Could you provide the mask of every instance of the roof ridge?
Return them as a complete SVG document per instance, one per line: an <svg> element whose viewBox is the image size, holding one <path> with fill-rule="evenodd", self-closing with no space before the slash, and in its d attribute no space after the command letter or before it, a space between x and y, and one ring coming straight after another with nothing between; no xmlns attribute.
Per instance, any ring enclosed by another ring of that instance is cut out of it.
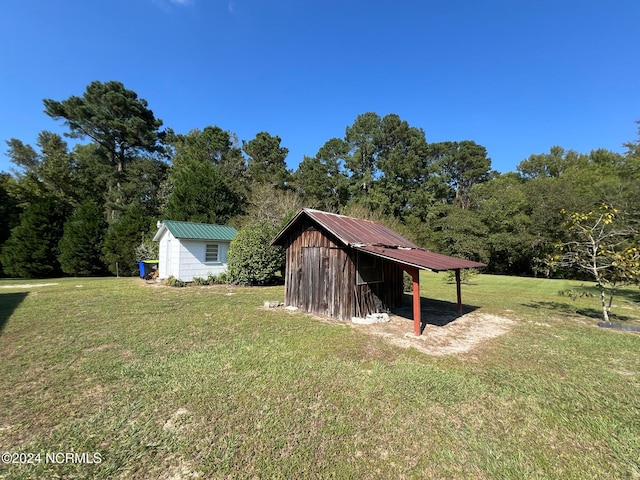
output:
<svg viewBox="0 0 640 480"><path fill-rule="evenodd" d="M390 228L377 221L369 219L360 218L337 213L328 212L316 209L306 208L301 209L306 212L312 212L319 213L324 215L328 215L340 217L360 222L368 222L376 224L388 229L391 230Z"/></svg>
<svg viewBox="0 0 640 480"><path fill-rule="evenodd" d="M211 223L197 222L186 221L168 220L161 220L160 223L170 222L175 223L180 223L194 225L203 225L220 227L233 228L235 229L235 227L227 225Z"/></svg>

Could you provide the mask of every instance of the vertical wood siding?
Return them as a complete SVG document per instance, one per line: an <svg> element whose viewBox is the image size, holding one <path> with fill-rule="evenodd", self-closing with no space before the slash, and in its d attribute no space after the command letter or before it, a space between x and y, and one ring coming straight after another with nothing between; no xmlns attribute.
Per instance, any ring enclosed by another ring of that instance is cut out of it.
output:
<svg viewBox="0 0 640 480"><path fill-rule="evenodd" d="M286 243L285 303L300 308L305 311L349 321L354 316L362 316L400 305L402 300L403 280L402 269L392 262L383 261L384 279L382 283L356 285L357 254L354 250L343 247L339 241L329 233L316 226L308 219L302 219L293 230Z"/></svg>

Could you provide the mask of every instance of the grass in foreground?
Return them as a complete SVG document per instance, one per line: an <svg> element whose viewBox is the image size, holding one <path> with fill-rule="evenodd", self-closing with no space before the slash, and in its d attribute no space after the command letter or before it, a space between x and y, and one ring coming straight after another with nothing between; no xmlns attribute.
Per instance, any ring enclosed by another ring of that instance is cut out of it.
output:
<svg viewBox="0 0 640 480"><path fill-rule="evenodd" d="M42 453L43 462L36 465L0 465L0 478L612 478L640 478L640 335L596 328L598 319L583 314L597 308L597 299L573 301L556 293L581 283L479 275L463 288L464 303L517 320L510 334L491 341L467 355L437 358L395 347L350 328L325 323L305 315L260 309L263 301L283 298L282 288L153 288L135 279L62 279L49 286L0 289L0 451ZM100 464L44 464L44 452L100 452ZM424 297L455 301L455 286L443 284L442 277L424 274L421 289ZM620 301L628 323L640 318L636 288Z"/></svg>

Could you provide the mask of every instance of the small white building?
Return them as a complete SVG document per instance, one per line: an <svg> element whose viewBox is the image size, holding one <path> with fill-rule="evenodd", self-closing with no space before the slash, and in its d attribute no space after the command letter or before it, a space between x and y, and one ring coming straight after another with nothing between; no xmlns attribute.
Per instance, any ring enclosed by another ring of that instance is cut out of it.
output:
<svg viewBox="0 0 640 480"><path fill-rule="evenodd" d="M235 228L227 226L165 220L158 223L158 230L152 240L159 242L159 252L158 277L161 281L171 276L186 282L191 282L196 277L206 278L209 274L215 275L226 271L228 263L228 253L231 240L236 236L237 232Z"/></svg>

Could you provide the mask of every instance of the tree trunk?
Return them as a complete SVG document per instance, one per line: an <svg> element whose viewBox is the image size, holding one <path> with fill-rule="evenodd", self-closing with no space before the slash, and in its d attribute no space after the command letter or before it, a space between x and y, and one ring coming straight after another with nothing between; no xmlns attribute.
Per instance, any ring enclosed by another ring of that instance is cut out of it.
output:
<svg viewBox="0 0 640 480"><path fill-rule="evenodd" d="M603 314L603 318L605 322L609 322L609 314L607 306L606 298L606 294L604 286L602 283L598 282L598 284L597 285L600 291L601 297L601 302Z"/></svg>

